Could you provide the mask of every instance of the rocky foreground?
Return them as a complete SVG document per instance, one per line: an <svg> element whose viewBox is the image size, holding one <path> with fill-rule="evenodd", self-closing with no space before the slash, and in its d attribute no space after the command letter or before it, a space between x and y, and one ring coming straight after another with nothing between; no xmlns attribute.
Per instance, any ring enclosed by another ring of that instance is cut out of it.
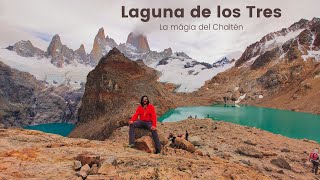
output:
<svg viewBox="0 0 320 180"><path fill-rule="evenodd" d="M158 130L161 134L168 135L169 133L182 134L188 129L190 140L196 149L193 153L179 148L172 148L169 144L165 145L161 154L152 154L139 150L126 147L128 139L128 126L122 127L113 132L109 138L103 141L67 138L58 135L48 134L37 131L18 129L0 129L0 177L4 179L24 179L28 178L37 179L82 179L81 174L88 179L214 179L319 179L320 175L316 176L311 173L311 166L307 160L308 154L314 147L319 147L318 143L306 140L298 140L292 139L257 129L237 125L225 122L219 122L208 119L189 119L183 121L171 123L159 123ZM94 164L97 159L93 159L93 163L80 156L84 154L100 159ZM90 164L85 166L84 162ZM79 159L83 164L79 163Z"/></svg>

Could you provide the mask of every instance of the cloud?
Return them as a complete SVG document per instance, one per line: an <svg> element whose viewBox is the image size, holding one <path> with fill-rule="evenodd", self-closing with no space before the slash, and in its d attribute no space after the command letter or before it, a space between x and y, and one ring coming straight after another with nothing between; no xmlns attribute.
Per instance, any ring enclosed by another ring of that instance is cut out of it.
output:
<svg viewBox="0 0 320 180"><path fill-rule="evenodd" d="M24 39L36 39L34 44L47 44L52 35L59 34L63 43L71 48L76 49L83 43L85 45L87 52L91 51L95 35L100 27L104 27L106 35L113 38L118 42L125 42L128 34L132 31L146 32L151 49L156 50L161 50L170 46L175 51L184 51L193 57L202 61L212 62L224 55L234 52L243 51L247 46L256 41L266 34L289 26L302 18L310 19L320 15L318 9L320 2L319 0L304 0L303 2L299 0L271 0L267 1L263 0L247 1L219 0L215 1L209 0L196 1L190 0L165 0L161 1L139 0L93 0L89 1L67 0L69 1L59 0L52 1L34 0L23 1L17 0L0 0L0 23L3 33L5 29L11 29L15 32L5 31L7 37L0 37L0 43L8 42L12 44L16 41L18 37ZM185 8L185 18L164 18L152 19L147 23L139 21L141 19L121 18L121 6L128 8ZM159 31L160 24L181 24L194 24L198 25L202 23L208 24L219 23L227 24L232 23L242 24L244 27L244 31L191 31L187 33L179 31ZM245 7L247 5L254 5L260 8L281 8L282 12L282 18L248 18L248 14ZM240 18L215 18L217 4L225 8L240 8L242 13ZM199 4L203 8L210 8L213 14L210 18L191 18L188 12ZM301 7L302 5L304 10L302 12ZM25 29L27 32L20 32Z"/></svg>

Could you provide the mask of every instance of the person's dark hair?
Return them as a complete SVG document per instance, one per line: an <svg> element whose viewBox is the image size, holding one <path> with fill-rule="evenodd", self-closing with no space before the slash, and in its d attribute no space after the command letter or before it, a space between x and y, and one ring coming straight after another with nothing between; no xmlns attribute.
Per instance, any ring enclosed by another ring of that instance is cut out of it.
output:
<svg viewBox="0 0 320 180"><path fill-rule="evenodd" d="M146 96L142 96L141 99L140 103L142 107L144 105L143 102L144 97L146 97L148 101L147 102L147 106L149 103L149 98Z"/></svg>

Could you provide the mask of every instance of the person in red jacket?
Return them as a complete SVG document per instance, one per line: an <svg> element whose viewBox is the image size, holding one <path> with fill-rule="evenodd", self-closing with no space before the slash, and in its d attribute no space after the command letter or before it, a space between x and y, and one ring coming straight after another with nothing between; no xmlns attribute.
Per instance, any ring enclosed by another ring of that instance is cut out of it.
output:
<svg viewBox="0 0 320 180"><path fill-rule="evenodd" d="M152 133L152 137L156 147L156 153L160 153L161 149L161 145L159 139L156 127L157 120L154 106L150 103L148 97L146 96L142 96L140 104L137 108L136 112L135 113L132 117L129 122L129 145L130 147L134 147L135 141L135 133L134 129L137 128L142 128L150 130Z"/></svg>

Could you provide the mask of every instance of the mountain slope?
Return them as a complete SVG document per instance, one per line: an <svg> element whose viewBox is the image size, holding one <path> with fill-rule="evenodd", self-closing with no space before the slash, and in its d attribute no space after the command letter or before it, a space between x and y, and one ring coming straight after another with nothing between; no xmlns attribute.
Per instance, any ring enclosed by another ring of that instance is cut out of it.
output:
<svg viewBox="0 0 320 180"><path fill-rule="evenodd" d="M42 124L47 123L60 122L75 123L77 120L77 110L83 93L83 89L74 91L69 87L65 86L53 87L49 87L42 81L37 80L36 78L28 73L19 71L11 68L0 61L0 123L7 127L23 127L29 125Z"/></svg>
<svg viewBox="0 0 320 180"><path fill-rule="evenodd" d="M320 47L318 42L320 37L320 18L315 18L310 21L305 20L301 20L288 28L266 35L259 41L249 46L236 63L236 67L219 74L208 82L201 90L200 94L209 96L217 101L222 102L224 97L230 100L233 99L242 103L284 109L316 113L320 113L320 102L317 97L320 95L319 87L320 81L319 75L320 53Z"/></svg>

